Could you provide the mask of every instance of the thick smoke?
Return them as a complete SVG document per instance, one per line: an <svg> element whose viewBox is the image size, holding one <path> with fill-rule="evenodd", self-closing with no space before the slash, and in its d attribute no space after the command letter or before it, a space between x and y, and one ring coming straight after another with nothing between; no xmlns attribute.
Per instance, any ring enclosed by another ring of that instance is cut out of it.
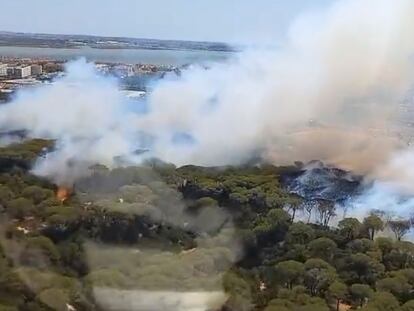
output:
<svg viewBox="0 0 414 311"><path fill-rule="evenodd" d="M349 202L349 209L348 217L355 217L361 219L369 214L374 210L381 211L384 215L384 220L397 219L412 219L414 215L414 173L413 169L414 155L412 148L394 153L386 163L375 171L376 178L368 188L359 196Z"/></svg>
<svg viewBox="0 0 414 311"><path fill-rule="evenodd" d="M210 71L195 69L185 73L181 80L161 83L150 98L152 113L139 122L167 140L155 146L156 154L180 164L191 162L205 165L230 163L245 160L254 153L275 161L307 160L315 158L345 165L350 168L370 169L388 156L389 152L400 145L399 140L387 136L392 129L392 120L397 111L399 102L413 82L411 57L414 45L410 39L413 32L411 14L414 10L414 4L409 1L344 1L337 3L327 11L299 18L292 26L286 44L278 50L271 52L251 51L227 64L213 67ZM169 135L175 131L189 133L193 139L190 147L177 148L169 143Z"/></svg>
<svg viewBox="0 0 414 311"><path fill-rule="evenodd" d="M41 87L34 90L26 90L19 93L17 98L11 103L0 107L0 127L4 130L10 131L17 130L27 130L30 136L51 139L57 139L55 151L40 159L34 169L36 174L52 178L56 183L70 185L78 178L88 173L88 167L96 162L112 166L115 158L124 155L131 155L133 150L132 144L133 140L128 127L128 113L126 113L126 106L115 80L99 77L95 72L92 64L88 64L83 60L71 63L67 65L67 76L58 80L54 84Z"/></svg>
<svg viewBox="0 0 414 311"><path fill-rule="evenodd" d="M413 84L414 20L414 3L409 0L352 1L338 1L326 10L301 16L291 25L286 41L275 51L247 51L222 64L212 64L208 70L196 66L184 72L180 78L164 80L158 83L147 99L148 113L136 114L120 95L115 82L95 74L91 65L81 61L68 65L66 76L51 86L21 93L15 101L2 107L0 113L0 127L7 130L27 129L31 136L53 138L58 140L56 151L39 161L34 170L37 174L50 177L58 183L70 183L87 172L89 166L98 162L111 166L138 161L144 156L136 156L136 149L149 149L145 156L153 156L180 165L189 163L203 165L237 164L258 156L279 164L296 160L320 159L348 168L371 172L390 157L390 153L402 147L403 143L397 138L398 126L395 122L400 102Z"/></svg>

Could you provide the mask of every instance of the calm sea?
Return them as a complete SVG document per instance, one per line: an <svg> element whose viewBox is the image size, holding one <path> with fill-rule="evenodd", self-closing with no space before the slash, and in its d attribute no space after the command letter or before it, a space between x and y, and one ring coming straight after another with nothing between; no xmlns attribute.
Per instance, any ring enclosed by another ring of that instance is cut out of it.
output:
<svg viewBox="0 0 414 311"><path fill-rule="evenodd" d="M70 60L83 57L90 61L107 62L134 63L146 63L162 65L173 65L178 66L186 64L223 61L235 54L231 52L205 51L171 50L148 50L126 49L97 49L85 47L86 48L73 49L51 48L21 47L0 46L0 56L16 57L23 58L47 58L59 60Z"/></svg>

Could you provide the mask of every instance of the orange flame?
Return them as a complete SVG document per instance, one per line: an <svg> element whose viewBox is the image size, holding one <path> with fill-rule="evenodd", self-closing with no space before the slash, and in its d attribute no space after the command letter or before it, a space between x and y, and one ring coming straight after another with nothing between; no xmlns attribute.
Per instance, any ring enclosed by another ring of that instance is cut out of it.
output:
<svg viewBox="0 0 414 311"><path fill-rule="evenodd" d="M66 187L59 186L56 195L58 200L59 200L63 203L68 199L71 193L71 189Z"/></svg>

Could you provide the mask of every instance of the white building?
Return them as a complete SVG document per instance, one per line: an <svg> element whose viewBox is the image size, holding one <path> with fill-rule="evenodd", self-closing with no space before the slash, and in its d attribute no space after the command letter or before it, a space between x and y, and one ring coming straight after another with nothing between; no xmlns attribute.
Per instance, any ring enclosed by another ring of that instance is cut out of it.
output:
<svg viewBox="0 0 414 311"><path fill-rule="evenodd" d="M102 74L108 74L110 70L109 66L106 64L95 64L95 67L98 72Z"/></svg>
<svg viewBox="0 0 414 311"><path fill-rule="evenodd" d="M22 66L8 67L7 70L7 76L15 78L20 78L18 79L25 78L31 76L31 66L27 66L23 65Z"/></svg>
<svg viewBox="0 0 414 311"><path fill-rule="evenodd" d="M6 70L7 76L10 77L14 77L14 67L7 67Z"/></svg>
<svg viewBox="0 0 414 311"><path fill-rule="evenodd" d="M7 76L7 65L5 64L0 64L0 76Z"/></svg>
<svg viewBox="0 0 414 311"><path fill-rule="evenodd" d="M113 71L115 75L122 78L127 77L133 76L134 74L133 66L131 65L123 64L121 65L117 65L113 67Z"/></svg>
<svg viewBox="0 0 414 311"><path fill-rule="evenodd" d="M31 66L19 66L15 68L15 77L18 78L25 78L31 76Z"/></svg>

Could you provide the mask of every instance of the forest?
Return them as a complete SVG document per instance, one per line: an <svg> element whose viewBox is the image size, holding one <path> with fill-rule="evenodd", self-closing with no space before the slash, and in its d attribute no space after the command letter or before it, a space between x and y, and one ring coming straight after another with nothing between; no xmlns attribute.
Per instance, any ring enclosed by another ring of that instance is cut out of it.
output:
<svg viewBox="0 0 414 311"><path fill-rule="evenodd" d="M359 310L364 311L414 311L414 244L408 241L407 235L411 228L411 220L390 220L373 206L371 213L362 219L341 217L333 200L309 200L286 189L282 177L296 174L303 169L302 165L278 166L267 164L232 167L179 167L154 159L137 166L111 169L99 164L90 167L89 175L64 188L31 173L34 162L53 147L53 141L34 139L0 148L0 311L71 310L128 310L127 306L115 308L105 301L116 300L115 295L129 291L189 293L223 293L221 302L204 308L213 311L246 311L250 310L291 311ZM152 310L168 310L154 306Z"/></svg>

